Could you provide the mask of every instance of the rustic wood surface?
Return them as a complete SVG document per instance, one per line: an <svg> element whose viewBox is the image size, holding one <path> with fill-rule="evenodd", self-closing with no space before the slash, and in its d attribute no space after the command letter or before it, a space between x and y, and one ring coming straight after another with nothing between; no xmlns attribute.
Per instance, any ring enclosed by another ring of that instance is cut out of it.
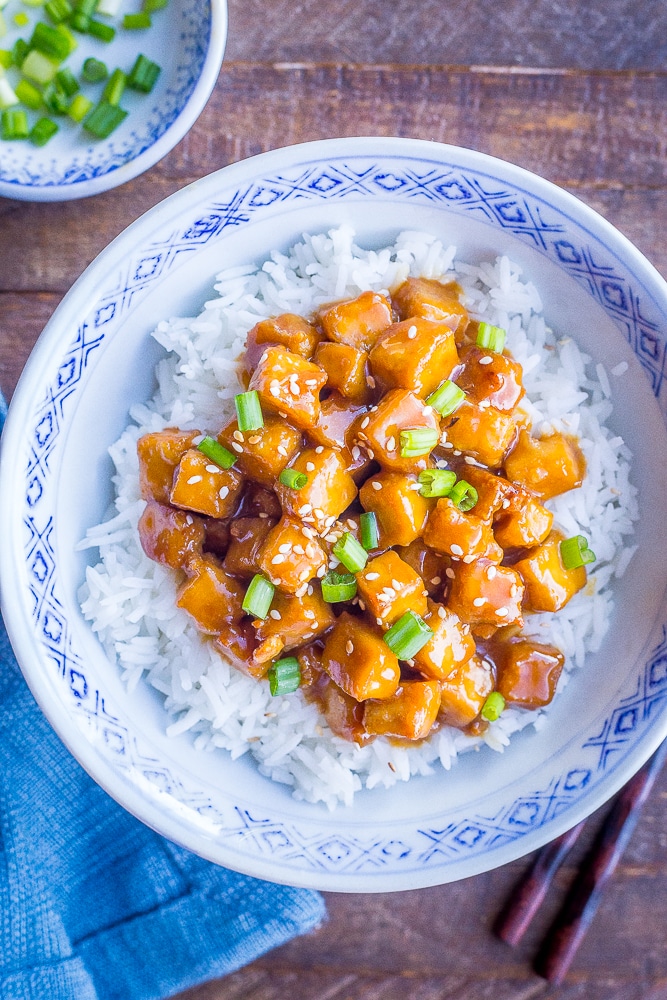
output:
<svg viewBox="0 0 667 1000"><path fill-rule="evenodd" d="M539 173L577 195L625 233L667 276L667 5L646 0L475 0L391 0L343 0L327 6L316 0L231 0L227 59L210 102L190 134L150 172L119 189L82 202L30 204L0 199L0 389L10 397L33 343L67 289L101 249L141 213L192 180L233 161L281 145L325 137L366 134L412 136L468 146L503 157ZM328 921L322 928L271 953L233 975L182 994L180 1000L362 1000L527 1000L540 997L576 1000L667 1000L667 774L660 777L564 986L551 988L531 971L531 958L606 810L592 816L527 937L516 951L494 939L492 923L529 859L449 886L385 895L327 895Z"/></svg>

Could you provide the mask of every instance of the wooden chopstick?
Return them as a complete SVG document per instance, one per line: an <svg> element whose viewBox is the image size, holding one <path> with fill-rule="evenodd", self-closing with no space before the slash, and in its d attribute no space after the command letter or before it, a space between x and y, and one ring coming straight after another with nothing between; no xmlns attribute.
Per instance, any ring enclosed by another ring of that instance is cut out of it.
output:
<svg viewBox="0 0 667 1000"><path fill-rule="evenodd" d="M644 804L667 756L666 739L652 757L630 780L618 794L589 852L581 865L564 903L542 942L534 966L536 972L553 984L561 984L593 919L601 900L604 888L615 870L633 832ZM520 882L494 925L494 933L502 940L513 946L518 945L529 927L555 876L585 826L584 821L540 849L528 872Z"/></svg>

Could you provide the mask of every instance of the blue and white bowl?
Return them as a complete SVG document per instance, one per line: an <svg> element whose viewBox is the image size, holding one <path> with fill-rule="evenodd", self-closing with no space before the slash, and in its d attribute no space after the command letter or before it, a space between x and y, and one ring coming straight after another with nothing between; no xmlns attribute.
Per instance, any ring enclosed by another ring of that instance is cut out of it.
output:
<svg viewBox="0 0 667 1000"><path fill-rule="evenodd" d="M21 667L41 707L70 750L94 778L119 802L159 832L218 863L269 880L342 891L389 891L443 883L485 871L530 852L587 816L626 782L667 734L667 533L667 388L665 384L667 285L645 258L606 221L569 194L518 167L469 150L413 140L358 138L317 142L267 153L226 168L171 196L127 229L92 264L66 296L42 335L18 385L4 434L0 470L0 520L4 533L0 559L3 612ZM453 770L358 794L354 806L332 811L292 799L287 789L261 776L250 760L196 752L188 735L169 740L161 700L145 685L129 696L82 615L77 600L87 557L74 549L88 527L102 520L111 496L109 446L126 426L130 404L151 397L158 348L150 335L159 317L195 314L211 296L213 277L224 266L252 261L292 244L304 232L322 231L350 221L364 246L387 244L403 228L429 230L457 245L461 259L473 260L508 253L539 288L551 325L572 332L595 361L626 361L625 396L615 410L615 425L634 452L633 479L640 487L637 553L616 589L616 613L602 649L590 656L553 705L548 726L521 731L502 756L489 751L461 756Z"/></svg>
<svg viewBox="0 0 667 1000"><path fill-rule="evenodd" d="M140 51L159 64L163 70L154 89L148 96L126 90L121 103L129 115L107 140L95 140L67 118L59 119L60 131L41 149L26 141L0 141L0 196L27 201L62 201L95 195L124 183L144 172L168 153L186 134L200 115L217 81L224 54L227 32L227 0L172 0L167 7L153 15L153 26L147 31L119 31L110 45L84 35L77 35L78 47L66 63L77 76L85 59L91 56L106 62L110 70L118 66L129 71ZM8 16L9 33L3 40L4 47L11 47L15 37L27 37L32 28L18 29ZM33 21L44 19L42 9L21 7ZM40 115L29 112L34 120Z"/></svg>

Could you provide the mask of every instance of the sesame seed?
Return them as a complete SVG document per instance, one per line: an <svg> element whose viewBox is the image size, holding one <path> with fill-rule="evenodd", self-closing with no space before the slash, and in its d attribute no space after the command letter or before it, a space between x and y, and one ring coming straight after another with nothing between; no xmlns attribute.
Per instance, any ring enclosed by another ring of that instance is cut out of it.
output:
<svg viewBox="0 0 667 1000"><path fill-rule="evenodd" d="M358 605L360 609L360 610L364 611L366 610L366 606L364 601L360 599L359 598Z"/></svg>
<svg viewBox="0 0 667 1000"><path fill-rule="evenodd" d="M424 406L422 412L424 416L429 416L433 411L433 407L429 405L425 405L427 406Z"/></svg>
<svg viewBox="0 0 667 1000"><path fill-rule="evenodd" d="M248 442L252 445L257 445L261 440L261 435L254 435L250 437L249 436Z"/></svg>
<svg viewBox="0 0 667 1000"><path fill-rule="evenodd" d="M453 544L450 546L452 554L459 556L463 556L463 550L461 546L457 544Z"/></svg>
<svg viewBox="0 0 667 1000"><path fill-rule="evenodd" d="M470 564L471 562L475 561L475 556L472 554L463 557L463 562L467 564Z"/></svg>
<svg viewBox="0 0 667 1000"><path fill-rule="evenodd" d="M413 325L408 329L407 336L409 339L413 339L416 337L417 333L417 327Z"/></svg>
<svg viewBox="0 0 667 1000"><path fill-rule="evenodd" d="M307 462L306 465L306 471L309 472L313 472L315 469L315 464L311 462Z"/></svg>
<svg viewBox="0 0 667 1000"><path fill-rule="evenodd" d="M374 490L378 491L382 489L382 483L381 483L377 481L372 481L371 485Z"/></svg>
<svg viewBox="0 0 667 1000"><path fill-rule="evenodd" d="M439 585L441 582L441 577L437 576L431 578L431 584L435 586Z"/></svg>
<svg viewBox="0 0 667 1000"><path fill-rule="evenodd" d="M386 445L387 451L391 452L395 451L396 447L396 441L394 436L392 436L387 440Z"/></svg>
<svg viewBox="0 0 667 1000"><path fill-rule="evenodd" d="M375 379L370 375L369 374L366 378L367 385L371 388L375 388L376 384Z"/></svg>
<svg viewBox="0 0 667 1000"><path fill-rule="evenodd" d="M324 577L326 575L327 567L323 565L318 570L316 575L320 578Z"/></svg>
<svg viewBox="0 0 667 1000"><path fill-rule="evenodd" d="M301 533L307 538L311 540L314 536L313 530L305 526L301 526Z"/></svg>
<svg viewBox="0 0 667 1000"><path fill-rule="evenodd" d="M305 551L303 546L299 544L293 546L293 552L299 555L304 555Z"/></svg>
<svg viewBox="0 0 667 1000"><path fill-rule="evenodd" d="M281 396L280 395L280 386L270 386L269 388L269 392L272 396L277 397Z"/></svg>
<svg viewBox="0 0 667 1000"><path fill-rule="evenodd" d="M313 513L316 517L320 519L324 519L325 515L322 509L320 508L313 508Z"/></svg>
<svg viewBox="0 0 667 1000"><path fill-rule="evenodd" d="M308 585L307 590L308 595L311 596L313 595L314 591L313 587L312 585Z"/></svg>
<svg viewBox="0 0 667 1000"><path fill-rule="evenodd" d="M412 491L417 492L422 489L422 485L418 482L407 485L408 486L408 490Z"/></svg>
<svg viewBox="0 0 667 1000"><path fill-rule="evenodd" d="M308 386L316 386L317 384L317 379L308 379L306 380L305 380L304 384Z"/></svg>
<svg viewBox="0 0 667 1000"><path fill-rule="evenodd" d="M372 581L378 579L380 575L378 572L370 572L365 575L365 579L369 581Z"/></svg>
<svg viewBox="0 0 667 1000"><path fill-rule="evenodd" d="M346 651L348 655L352 654L354 650L354 646L351 640L346 641Z"/></svg>
<svg viewBox="0 0 667 1000"><path fill-rule="evenodd" d="M378 625L382 625L384 624L384 620L380 617L376 617L376 622Z"/></svg>
<svg viewBox="0 0 667 1000"><path fill-rule="evenodd" d="M392 579L392 585L395 590L400 590L402 586L400 582L395 579Z"/></svg>
<svg viewBox="0 0 667 1000"><path fill-rule="evenodd" d="M304 615L307 619L311 620L315 619L315 613L312 609L308 609L304 611Z"/></svg>
<svg viewBox="0 0 667 1000"><path fill-rule="evenodd" d="M461 455L461 451L457 449L456 448L453 452L454 456L459 456Z"/></svg>
<svg viewBox="0 0 667 1000"><path fill-rule="evenodd" d="M258 515L260 519L268 519L268 514L264 512L259 512L259 515Z"/></svg>
<svg viewBox="0 0 667 1000"><path fill-rule="evenodd" d="M301 392L300 388L298 384L294 382L291 382L289 387L289 391L293 396L298 397L300 396Z"/></svg>
<svg viewBox="0 0 667 1000"><path fill-rule="evenodd" d="M191 477L187 480L187 484L189 485L193 485L197 483L201 482L203 477L199 475L196 475Z"/></svg>
<svg viewBox="0 0 667 1000"><path fill-rule="evenodd" d="M280 455L284 457L288 457L288 452L285 446L281 444L277 447L277 451Z"/></svg>
<svg viewBox="0 0 667 1000"><path fill-rule="evenodd" d="M365 416L360 426L362 430L366 428L370 422L370 416Z"/></svg>
<svg viewBox="0 0 667 1000"><path fill-rule="evenodd" d="M375 455L373 450L369 448L367 448L367 454L370 459L374 459Z"/></svg>
<svg viewBox="0 0 667 1000"><path fill-rule="evenodd" d="M438 617L442 619L446 619L446 611L444 607L439 605L438 610Z"/></svg>
<svg viewBox="0 0 667 1000"><path fill-rule="evenodd" d="M355 445L353 447L351 452L353 460L356 461L358 460L361 454L359 447Z"/></svg>
<svg viewBox="0 0 667 1000"><path fill-rule="evenodd" d="M488 566L486 575L489 580L494 579L497 573L497 568L494 566Z"/></svg>
<svg viewBox="0 0 667 1000"><path fill-rule="evenodd" d="M281 615L279 611L275 609L271 609L269 613L271 618L275 620L281 620Z"/></svg>
<svg viewBox="0 0 667 1000"><path fill-rule="evenodd" d="M186 524L190 526L194 523L194 520L190 514L189 513L186 517Z"/></svg>
<svg viewBox="0 0 667 1000"><path fill-rule="evenodd" d="M280 385L280 381L276 378L275 378L271 380L269 384L270 388L277 387L281 386Z"/></svg>
<svg viewBox="0 0 667 1000"><path fill-rule="evenodd" d="M277 411L279 412L279 416L283 419L287 419L287 415L286 413L282 411Z"/></svg>
<svg viewBox="0 0 667 1000"><path fill-rule="evenodd" d="M501 607L501 608L496 609L495 614L500 617L504 617L508 615L508 609L505 607Z"/></svg>
<svg viewBox="0 0 667 1000"><path fill-rule="evenodd" d="M243 433L239 430L234 430L233 435L234 439L242 443L244 442L244 437Z"/></svg>
<svg viewBox="0 0 667 1000"><path fill-rule="evenodd" d="M301 515L309 514L312 510L312 505L306 503L299 508L297 512Z"/></svg>
<svg viewBox="0 0 667 1000"><path fill-rule="evenodd" d="M393 680L395 675L394 671L390 668L387 668L380 673L382 677L387 680Z"/></svg>
<svg viewBox="0 0 667 1000"><path fill-rule="evenodd" d="M285 560L285 554L276 554L271 560L271 564L275 565L283 563Z"/></svg>
<svg viewBox="0 0 667 1000"><path fill-rule="evenodd" d="M317 446L315 450L316 454L322 454L322 453L324 450L324 446L320 445L318 446Z"/></svg>
<svg viewBox="0 0 667 1000"><path fill-rule="evenodd" d="M307 592L308 586L305 582L295 591L295 596L299 598L304 597Z"/></svg>
<svg viewBox="0 0 667 1000"><path fill-rule="evenodd" d="M220 499L224 499L228 496L229 492L229 488L227 486L223 486L219 491L218 495L219 495Z"/></svg>
<svg viewBox="0 0 667 1000"><path fill-rule="evenodd" d="M479 359L479 364L482 365L488 365L493 363L493 358L490 356L485 356Z"/></svg>
<svg viewBox="0 0 667 1000"><path fill-rule="evenodd" d="M379 406L375 405L371 407L369 412L371 412L372 413L377 411Z"/></svg>
<svg viewBox="0 0 667 1000"><path fill-rule="evenodd" d="M476 461L472 456L466 455L464 458L465 463L471 465L477 465Z"/></svg>
<svg viewBox="0 0 667 1000"><path fill-rule="evenodd" d="M278 548L278 551L282 553L287 553L291 551L292 547L292 543L287 542L289 543L285 543L281 544Z"/></svg>
<svg viewBox="0 0 667 1000"><path fill-rule="evenodd" d="M445 575L446 575L448 579L455 579L455 574L454 570L448 567L445 571Z"/></svg>
<svg viewBox="0 0 667 1000"><path fill-rule="evenodd" d="M320 624L316 621L314 621L311 625L310 627L313 631L318 629L319 625Z"/></svg>
<svg viewBox="0 0 667 1000"><path fill-rule="evenodd" d="M309 570L305 568L299 575L298 579L302 582L307 582L311 575Z"/></svg>
<svg viewBox="0 0 667 1000"><path fill-rule="evenodd" d="M504 499L502 503L503 510L504 509L506 509L510 507L511 503L509 499Z"/></svg>
<svg viewBox="0 0 667 1000"><path fill-rule="evenodd" d="M213 465L207 465L205 468L208 473L213 474L218 474L222 472L222 470L219 466Z"/></svg>
<svg viewBox="0 0 667 1000"><path fill-rule="evenodd" d="M478 597L473 600L473 604L475 607L479 607L483 606L486 602L486 598L482 597Z"/></svg>
<svg viewBox="0 0 667 1000"><path fill-rule="evenodd" d="M278 577L272 577L271 579L274 584L274 585L279 586L282 584L282 578Z"/></svg>
<svg viewBox="0 0 667 1000"><path fill-rule="evenodd" d="M238 453L243 453L243 448L240 444L236 442L232 442L231 445L234 450Z"/></svg>
<svg viewBox="0 0 667 1000"><path fill-rule="evenodd" d="M332 516L326 517L325 522L324 521L326 527L329 528L335 523L336 519L335 515L330 515Z"/></svg>

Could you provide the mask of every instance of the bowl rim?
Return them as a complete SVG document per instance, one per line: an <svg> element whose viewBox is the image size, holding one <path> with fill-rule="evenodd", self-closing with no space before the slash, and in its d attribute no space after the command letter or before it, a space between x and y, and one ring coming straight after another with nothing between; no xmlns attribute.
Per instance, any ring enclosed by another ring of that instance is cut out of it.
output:
<svg viewBox="0 0 667 1000"><path fill-rule="evenodd" d="M160 137L138 155L122 165L99 176L69 184L35 185L15 184L0 180L0 197L12 200L34 202L61 202L81 199L105 192L128 182L148 170L167 155L185 136L195 123L204 109L217 82L224 58L228 31L228 11L227 0L209 0L211 13L209 41L202 69L191 95L172 123Z"/></svg>
<svg viewBox="0 0 667 1000"><path fill-rule="evenodd" d="M319 140L277 148L227 166L183 187L147 211L124 230L88 266L62 300L37 341L20 378L10 407L0 449L0 483L11 474L9 466L12 445L19 444L25 425L23 418L31 402L29 384L49 361L57 332L63 322L82 311L75 304L80 289L94 287L97 275L107 273L109 266L133 246L135 232L146 227L150 230L163 214L168 218L181 202L185 206L195 190L200 199L215 191L219 179L224 175L226 185L245 178L249 170L257 174L265 164L272 170L294 158L317 158L342 148L351 154L376 156L418 153L440 157L467 157L466 164L472 168L491 170L497 165L512 172L518 185L526 181L531 192L576 210L577 216L611 238L613 243L642 270L648 282L656 281L662 295L667 299L667 282L645 256L618 230L587 205L557 185L524 168L473 149L417 139L363 136L349 138ZM0 596L7 611L6 626L22 672L34 696L59 738L96 782L139 819L159 833L216 863L230 866L230 856L211 839L187 835L176 817L160 811L103 761L105 774L100 775L100 760L92 743L70 724L70 711L47 700L42 679L43 665L32 641L30 625L11 585L12 563L9 546L0 547ZM546 837L543 827L521 838L519 846L479 864L480 858L470 859L470 870L453 876L452 880L488 871L532 851L585 818L606 801L639 769L665 737L667 718L635 744L629 769L618 768L564 818L551 820ZM336 874L303 872L297 880L291 874L282 878L271 863L255 856L252 866L241 866L237 869L255 877L332 891L397 891L434 885L449 881L426 870L422 880L395 874L392 886L379 886L359 872L355 885L337 883ZM7 491L0 489L0 523L6 523L12 506Z"/></svg>

